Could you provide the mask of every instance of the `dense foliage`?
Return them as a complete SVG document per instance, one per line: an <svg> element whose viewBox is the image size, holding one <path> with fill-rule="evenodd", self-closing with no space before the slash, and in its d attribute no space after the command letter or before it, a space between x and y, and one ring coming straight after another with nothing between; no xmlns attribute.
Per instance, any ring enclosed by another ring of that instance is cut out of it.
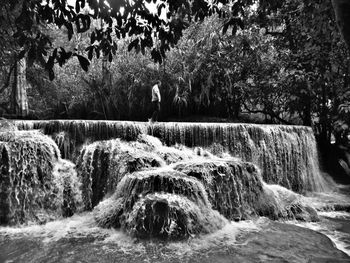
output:
<svg viewBox="0 0 350 263"><path fill-rule="evenodd" d="M347 141L350 103L349 92L349 54L337 28L331 1L294 1L290 0L278 1L267 0L253 1L211 1L195 0L191 5L186 1L114 1L109 5L102 1L78 0L73 7L67 1L59 0L44 2L38 1L6 0L1 8L1 35L0 42L3 46L0 64L2 84L0 88L2 108L7 109L6 98L10 96L9 84L13 62L26 55L28 61L27 78L31 86L28 90L32 117L45 118L129 119L136 120L146 120L150 115L150 88L158 77L163 83L161 90L163 99L161 119L186 118L192 120L190 116L204 115L209 118L276 123L313 125L322 140L330 142L331 134L335 133L338 142Z"/></svg>

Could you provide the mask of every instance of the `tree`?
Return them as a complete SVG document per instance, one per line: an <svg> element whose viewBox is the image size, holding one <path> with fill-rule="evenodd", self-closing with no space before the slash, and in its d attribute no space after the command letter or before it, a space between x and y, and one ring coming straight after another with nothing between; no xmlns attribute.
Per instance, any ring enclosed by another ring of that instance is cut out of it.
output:
<svg viewBox="0 0 350 263"><path fill-rule="evenodd" d="M312 55L318 53L313 44L307 49L309 41L303 41L303 36L296 29L304 27L293 18L294 14L306 11L312 3L306 0L302 9L300 2L264 0L256 1L252 0L248 1L215 0L210 3L204 0L195 0L191 2L186 0L176 1L166 0L157 2L149 0L125 1L113 1L109 4L103 1L89 0L77 0L75 6L70 6L66 0L53 0L45 2L33 0L6 0L6 9L0 19L7 20L6 13L11 12L14 18L13 40L19 48L18 59L26 55L30 67L34 62L44 65L49 74L50 80L54 78L54 67L57 63L60 67L73 57L86 71L94 58L102 57L111 61L117 57L118 39L129 38L128 51L132 50L144 54L150 54L153 60L159 63L163 62L167 51L177 43L192 19L201 20L216 13L224 20L222 29L225 33L230 26L234 33L247 22L247 7L254 3L259 2L259 16L264 24L270 21L265 16L279 10L283 10L284 20L280 25L286 26L281 40L287 40L288 46L278 45L285 50L292 50L294 58L288 56L290 67L297 67L298 63L304 66L297 69L298 81L292 79L296 76L287 72L284 76L286 81L297 82L302 92L293 94L294 102L289 104L289 109L298 111L305 124L310 124L311 115L315 110L305 106L301 111L299 105L313 105L310 102L312 90L317 89L319 82L327 94L326 81L309 74L312 67ZM218 65L214 59L200 69L208 72L215 71L215 76L207 73L206 84L201 88L200 99L201 103L210 100L225 98L227 105L240 105L242 95L237 91L247 88L240 74L246 75L247 64L254 62L254 51L250 56L243 57L238 71L216 71L216 67L224 68L224 64L236 63L228 60ZM89 41L84 44L84 51L68 49L66 43L61 46L53 44L45 28L49 23L64 29L70 41L75 34L84 33L89 36ZM262 85L257 86L253 91L263 90L265 99L260 101L264 111L275 118L280 117L275 107L271 107L271 94L275 91L273 87L283 83L277 81L282 75L273 76L275 83L264 82L264 76L255 72L256 80L260 79ZM193 81L186 80L194 77L189 70L189 75L178 78L177 99L173 101L181 107L186 107L184 101L188 99L189 93L181 92L180 86L187 82L191 86ZM334 1L334 5L340 21L344 21L346 17L338 7L346 1ZM320 112L326 108L327 96L317 96L316 100L320 102ZM318 71L317 75L332 75L334 70L329 68ZM215 96L209 99L208 87L221 87L209 96ZM300 40L303 45L303 51L299 52L294 44ZM221 79L217 76L223 76L224 83L214 83L213 79ZM240 107L238 106L229 111L237 115ZM146 6L153 4L156 9L155 13ZM102 25L94 26L95 19L102 21ZM207 54L213 54L224 50L217 49L212 53L210 49ZM312 39L320 36L307 33ZM346 24L340 26L346 34ZM266 31L269 35L281 33ZM281 95L279 100L287 93L279 91ZM304 17L302 21L307 23L311 22ZM273 62L269 70L273 70L274 66ZM228 96L221 96L226 92ZM89 59L84 58L85 53ZM305 56L307 61L302 61ZM145 49L150 49L149 53Z"/></svg>
<svg viewBox="0 0 350 263"><path fill-rule="evenodd" d="M148 0L139 0L133 1L123 0L110 2L91 0L77 0L74 7L68 4L66 0L53 0L44 2L36 0L5 0L9 5L8 11L21 10L16 17L16 31L14 35L19 45L27 51L29 60L37 59L43 62L47 54L46 48L51 45L50 40L46 38L41 29L41 25L53 23L59 27L66 27L68 38L72 38L73 34L85 32L90 29L92 19L101 19L105 26L100 28L95 28L91 34L91 43L86 48L90 60L94 56L99 57L101 52L111 61L117 48L115 40L128 36L135 38L129 45L129 50L134 49L138 52L144 53L146 48L150 48L152 58L157 62L162 62L166 52L177 43L191 19L200 20L215 13L226 18L223 29L225 33L230 25L235 32L238 27L243 27L245 8L256 2L255 0L238 1L224 0L214 0L210 2L203 0L195 0L191 2L186 0L175 1L171 0L156 1ZM52 80L54 76L53 67L55 63L63 64L72 57L77 57L83 69L87 70L89 62L86 58L74 52L68 52L62 47L53 50L46 62L46 67ZM348 42L349 12L349 3L345 0L333 0L336 12L344 37ZM259 2L263 9L273 9L284 4L284 1L260 0ZM157 10L153 13L147 6L152 3ZM81 11L88 5L91 11L87 13ZM221 8L225 5L229 8ZM7 19L3 15L1 19Z"/></svg>
<svg viewBox="0 0 350 263"><path fill-rule="evenodd" d="M152 3L156 8L156 12L152 12L147 6L153 2L149 0L125 1L110 1L109 5L106 1L86 0L77 0L74 7L69 5L66 0L53 0L44 2L35 0L11 0L9 6L9 12L19 8L20 12L16 17L16 31L14 35L18 43L28 54L29 59L42 61L47 55L47 47L51 46L51 42L46 38L41 25L53 23L59 27L66 27L68 38L72 38L73 34L85 32L91 28L92 19L102 19L104 26L99 28L94 28L90 37L91 43L85 48L90 61L94 56L99 57L101 53L111 61L117 49L116 39L124 38L128 36L135 38L129 45L129 50L134 49L138 52L144 53L146 48L150 48L153 61L161 63L167 51L176 44L182 35L183 30L188 27L188 23L193 19L202 20L206 17L216 13L227 18L225 24L224 31L230 26L234 28L243 27L244 8L252 4L254 0L242 1L216 0L211 3L203 0L188 1L184 0L178 1L166 0ZM64 46L53 50L46 61L46 67L52 80L54 76L53 68L55 63L62 65L70 58L77 57L83 69L87 70L89 62L86 58L75 52L66 52ZM88 5L90 9L89 14L81 11ZM220 8L220 5L228 5L229 9Z"/></svg>
<svg viewBox="0 0 350 263"><path fill-rule="evenodd" d="M18 116L25 117L29 114L27 95L28 83L26 77L27 62L25 53L15 40L13 36L15 32L16 18L20 11L16 8L11 8L11 4L9 1L5 0L0 9L0 43L2 47L0 52L1 58L0 67L1 71L0 75L3 80L0 89L0 94L10 93L2 98L11 98L8 100L4 100L0 101L0 108L7 110L10 109L9 113L13 116Z"/></svg>
<svg viewBox="0 0 350 263"><path fill-rule="evenodd" d="M350 2L347 0L332 0L338 25L346 43L347 43L348 48L350 51Z"/></svg>

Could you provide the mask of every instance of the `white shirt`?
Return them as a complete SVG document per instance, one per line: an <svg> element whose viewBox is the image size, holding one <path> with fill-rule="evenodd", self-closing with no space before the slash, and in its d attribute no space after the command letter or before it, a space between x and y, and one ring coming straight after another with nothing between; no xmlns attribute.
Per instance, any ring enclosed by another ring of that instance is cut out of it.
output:
<svg viewBox="0 0 350 263"><path fill-rule="evenodd" d="M161 97L159 89L158 84L157 84L153 86L152 89L152 102L157 101L161 102Z"/></svg>

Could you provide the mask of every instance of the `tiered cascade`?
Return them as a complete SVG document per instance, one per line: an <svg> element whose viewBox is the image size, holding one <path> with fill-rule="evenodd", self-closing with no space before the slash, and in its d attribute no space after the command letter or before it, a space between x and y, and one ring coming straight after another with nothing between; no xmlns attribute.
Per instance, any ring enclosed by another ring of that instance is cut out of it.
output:
<svg viewBox="0 0 350 263"><path fill-rule="evenodd" d="M141 134L148 134L158 138L165 144L169 146L180 144L190 147L198 146L215 150L219 149L229 152L232 156L240 158L245 161L254 163L260 168L264 179L267 183L278 184L301 194L307 191L328 191L331 185L320 173L318 156L314 134L311 128L300 126L288 126L241 124L204 123L157 123L153 125L137 122L95 121L58 120L56 121L15 121L15 125L20 129L42 129L44 133L55 137L61 151L66 158L74 159L82 144L87 140L93 141L114 138L120 138L128 141L134 140Z"/></svg>
<svg viewBox="0 0 350 263"><path fill-rule="evenodd" d="M73 214L79 204L77 196L82 197L83 210L92 210L97 224L102 227L120 228L137 237L183 238L200 233L208 233L220 228L230 220L248 219L255 216L266 216L272 219L289 218L311 221L319 220L316 211L305 203L303 197L295 192L302 193L309 191L324 191L328 189L326 181L320 172L315 140L311 129L306 127L282 126L269 126L246 124L159 123L151 125L143 123L100 121L17 121L13 123L20 129L40 129L48 135L52 136L58 145L53 140L37 131L14 131L15 140L7 133L3 133L0 144L3 182L2 188L21 193L25 201L28 193L46 193L47 188L63 198L45 198L45 202L33 196L29 199L39 203L23 203L21 207L41 207L50 212L53 206L60 204L62 214L68 216ZM21 169L15 168L16 158L22 158L41 166L19 183L12 184L15 177L22 174ZM4 223L10 223L13 217L9 211L15 211L11 193L3 194L0 201L9 207L2 215ZM77 175L73 165L60 159L59 149L64 152L64 156L77 163ZM31 218L24 215L22 222ZM35 190L31 191L29 185L33 185ZM46 176L44 182L42 173Z"/></svg>

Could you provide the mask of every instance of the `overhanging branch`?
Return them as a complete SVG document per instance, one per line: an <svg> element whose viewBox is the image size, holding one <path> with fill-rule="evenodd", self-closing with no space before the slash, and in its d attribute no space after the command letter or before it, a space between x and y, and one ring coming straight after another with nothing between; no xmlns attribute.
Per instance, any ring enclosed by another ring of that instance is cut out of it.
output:
<svg viewBox="0 0 350 263"><path fill-rule="evenodd" d="M284 124L288 125L292 125L292 123L281 118L279 115L272 111L260 110L253 110L248 107L244 102L243 104L244 108L250 113L260 113L268 115Z"/></svg>

